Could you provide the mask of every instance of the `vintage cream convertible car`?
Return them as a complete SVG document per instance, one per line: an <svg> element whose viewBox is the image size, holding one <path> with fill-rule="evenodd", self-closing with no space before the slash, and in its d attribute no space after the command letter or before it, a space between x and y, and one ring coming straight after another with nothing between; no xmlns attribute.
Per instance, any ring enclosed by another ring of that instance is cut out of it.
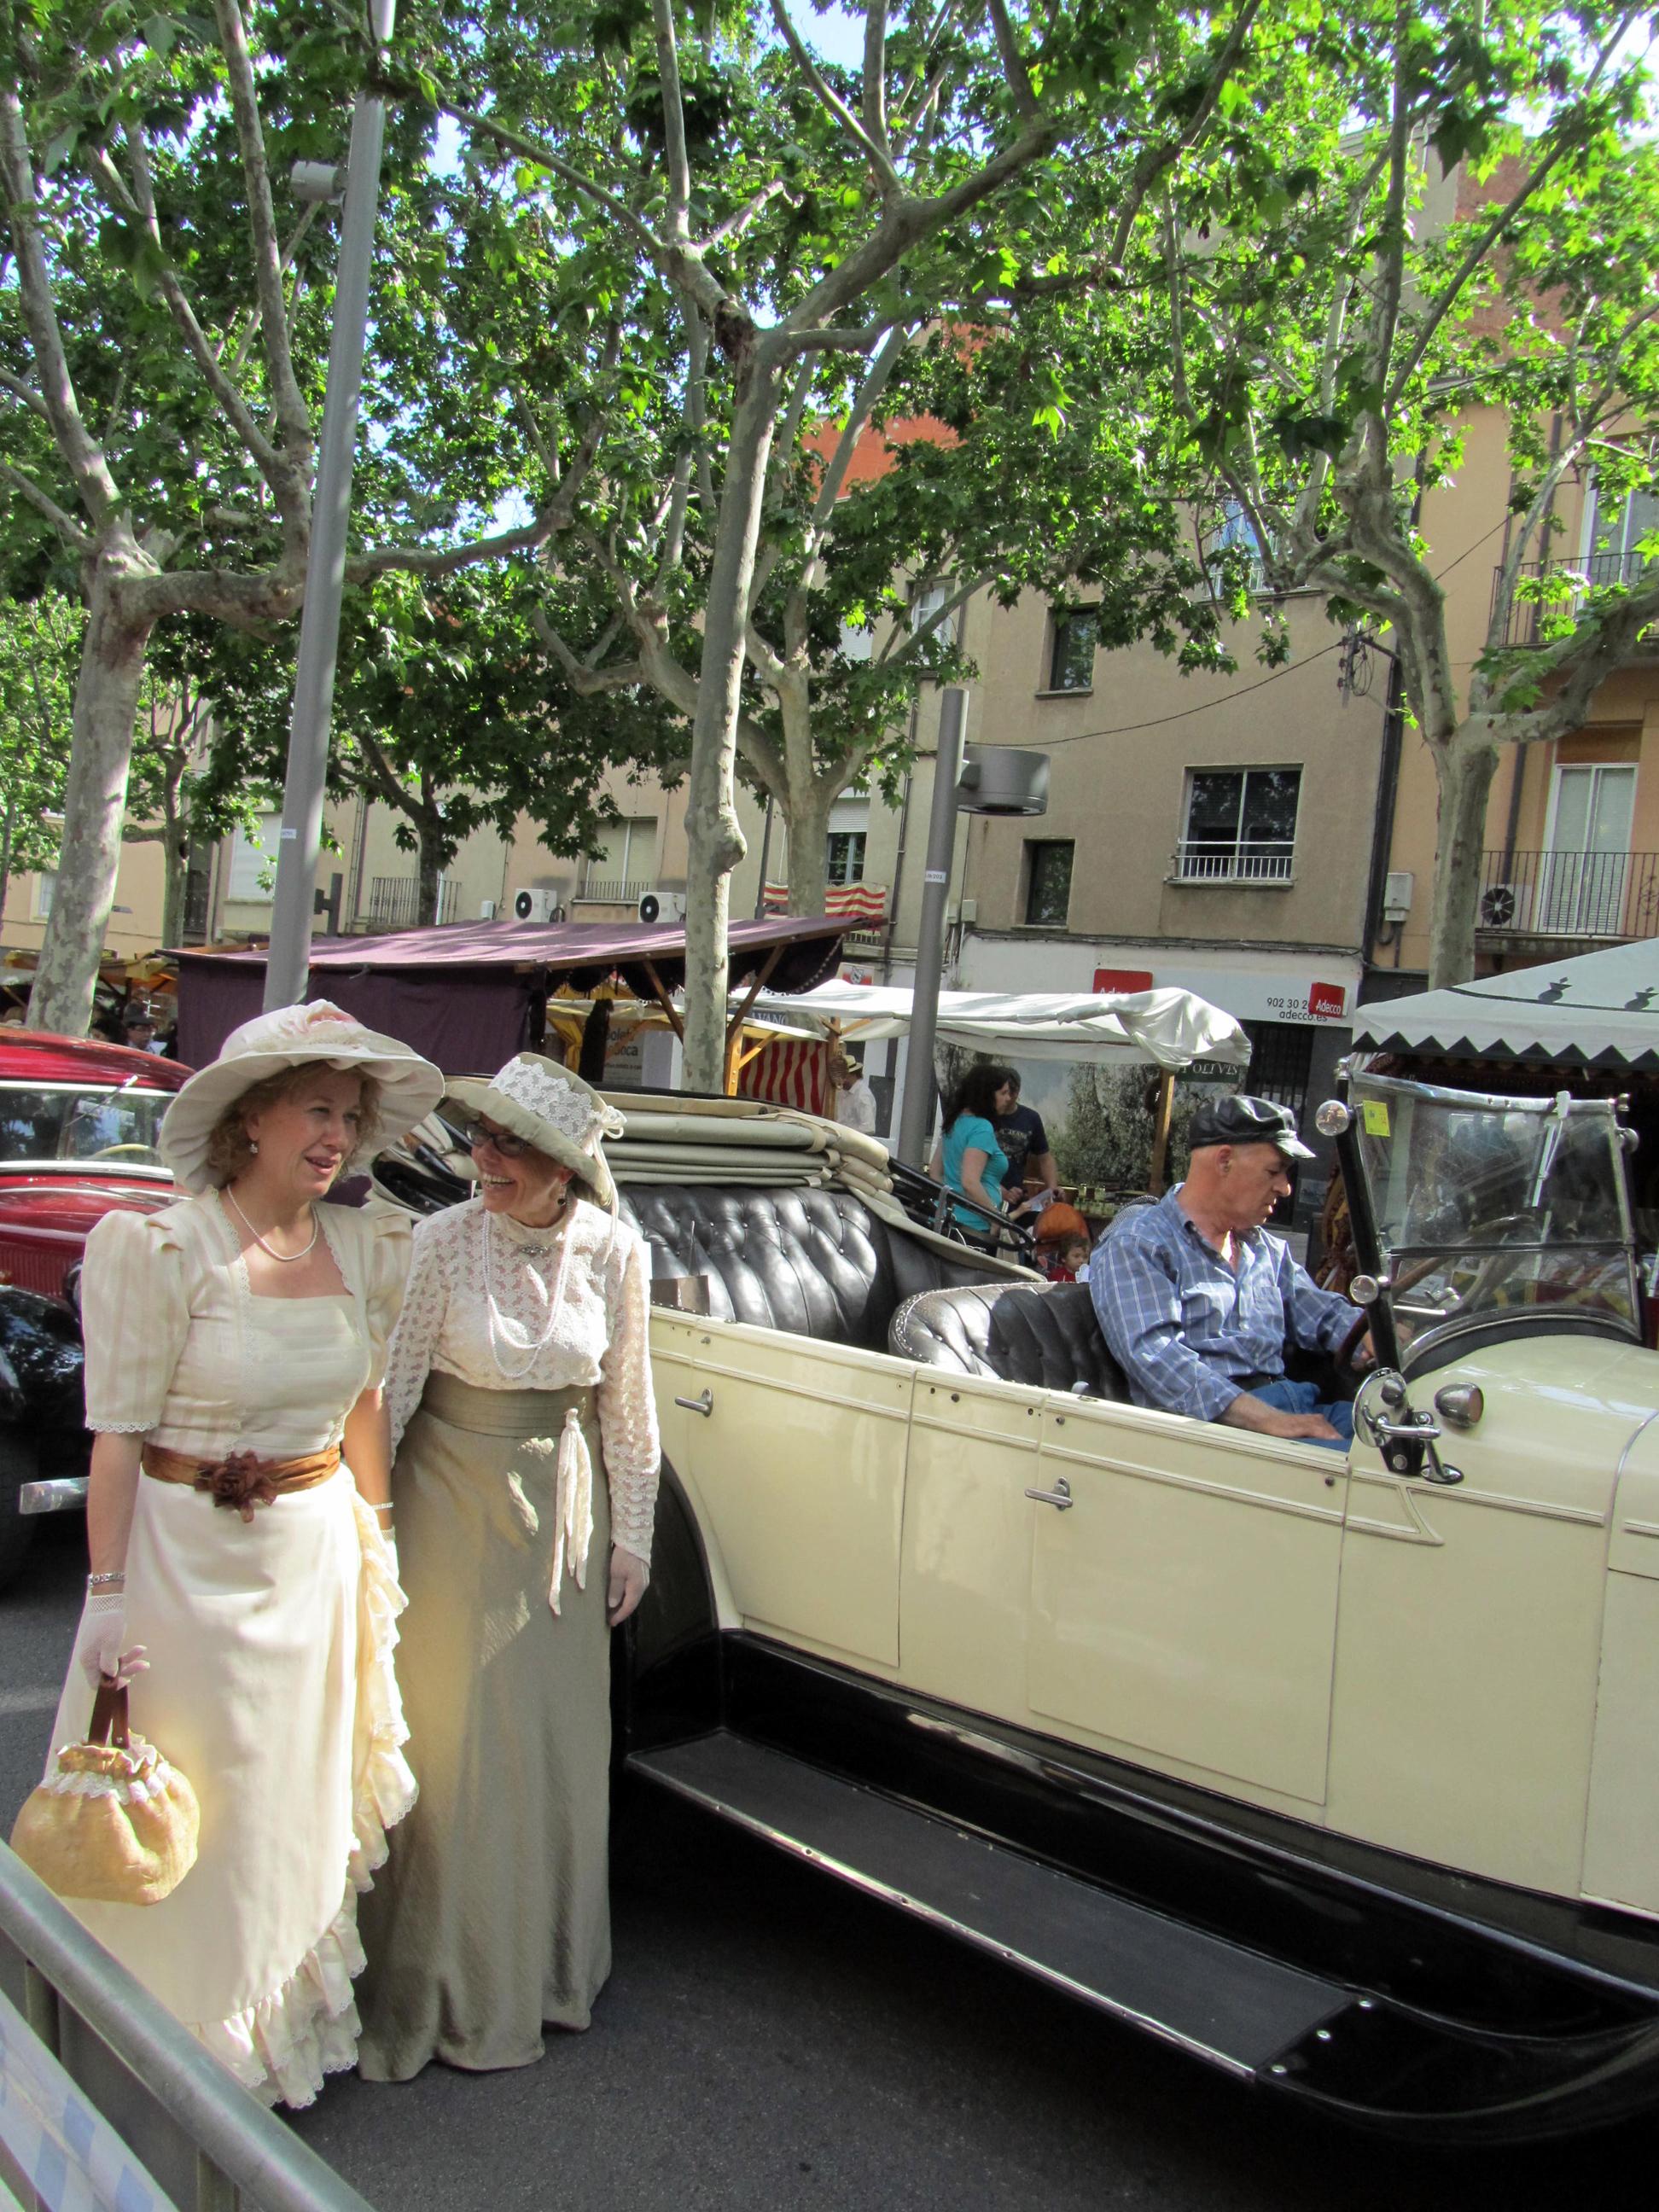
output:
<svg viewBox="0 0 1659 2212"><path fill-rule="evenodd" d="M617 1095L629 1127L613 1152L628 1209L651 1241L659 1296L652 1334L666 1463L652 1585L617 1670L618 1750L629 1771L1237 2075L1361 2123L1445 2137L1541 2136L1607 2121L1659 2095L1659 1358L1642 1347L1620 1130L1609 1105L1478 1097L1360 1076L1322 1115L1344 1158L1379 1365L1359 1388L1349 1455L1133 1407L1081 1289L1048 1286L914 1225L872 1143L807 1118L728 1103Z"/></svg>

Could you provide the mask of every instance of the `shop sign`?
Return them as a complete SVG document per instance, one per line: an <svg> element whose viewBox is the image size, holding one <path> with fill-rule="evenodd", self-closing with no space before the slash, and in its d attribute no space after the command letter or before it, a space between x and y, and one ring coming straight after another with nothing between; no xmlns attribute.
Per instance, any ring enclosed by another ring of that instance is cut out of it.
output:
<svg viewBox="0 0 1659 2212"><path fill-rule="evenodd" d="M1136 993L1153 988L1153 971L1123 969L1099 968L1094 971L1092 991L1096 993Z"/></svg>

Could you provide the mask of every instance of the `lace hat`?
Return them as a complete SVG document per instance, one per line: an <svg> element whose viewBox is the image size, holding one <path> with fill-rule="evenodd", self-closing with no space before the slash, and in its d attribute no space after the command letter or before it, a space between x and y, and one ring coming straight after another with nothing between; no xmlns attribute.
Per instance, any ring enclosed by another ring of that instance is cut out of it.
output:
<svg viewBox="0 0 1659 2212"><path fill-rule="evenodd" d="M448 1096L468 1113L487 1118L566 1167L589 1188L600 1205L615 1211L614 1183L601 1149L604 1138L622 1135L626 1121L587 1082L550 1059L528 1052L518 1054L490 1079L462 1079L448 1085Z"/></svg>
<svg viewBox="0 0 1659 2212"><path fill-rule="evenodd" d="M240 1025L227 1036L216 1060L193 1074L175 1096L161 1123L156 1149L182 1189L199 1193L208 1188L207 1157L210 1135L225 1109L259 1082L287 1069L319 1062L336 1072L355 1072L374 1079L381 1091L375 1125L341 1173L358 1170L372 1152L404 1134L432 1111L442 1096L446 1082L439 1068L397 1040L374 1031L329 1001L320 1000L264 1013Z"/></svg>

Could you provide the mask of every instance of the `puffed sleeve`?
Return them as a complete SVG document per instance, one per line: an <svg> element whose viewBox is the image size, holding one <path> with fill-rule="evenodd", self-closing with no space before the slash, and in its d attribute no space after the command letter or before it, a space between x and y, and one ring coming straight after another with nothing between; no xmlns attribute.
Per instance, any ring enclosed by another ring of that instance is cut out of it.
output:
<svg viewBox="0 0 1659 2212"><path fill-rule="evenodd" d="M611 1336L601 1362L601 1378L595 1395L611 1501L612 1543L649 1565L660 1453L649 1354L649 1260L644 1241L632 1231L620 1233L608 1299Z"/></svg>
<svg viewBox="0 0 1659 2212"><path fill-rule="evenodd" d="M445 1262L446 1240L441 1232L447 1217L442 1214L421 1222L414 1231L411 1257L386 1372L385 1389L393 1453L420 1401L446 1316L449 1297L448 1271Z"/></svg>
<svg viewBox="0 0 1659 2212"><path fill-rule="evenodd" d="M362 1212L372 1239L368 1257L366 1306L371 1353L370 1389L380 1387L386 1377L389 1348L403 1304L410 1267L414 1229L412 1218L402 1209L380 1200L371 1200Z"/></svg>
<svg viewBox="0 0 1659 2212"><path fill-rule="evenodd" d="M158 1425L190 1326L182 1249L176 1231L163 1214L147 1216L112 1211L94 1226L87 1238L81 1291L87 1427L94 1432L145 1434Z"/></svg>

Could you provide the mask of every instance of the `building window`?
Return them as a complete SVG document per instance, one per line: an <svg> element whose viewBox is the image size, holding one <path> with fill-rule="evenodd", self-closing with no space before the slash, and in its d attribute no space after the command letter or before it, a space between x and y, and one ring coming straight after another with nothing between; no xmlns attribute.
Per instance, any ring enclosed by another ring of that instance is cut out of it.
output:
<svg viewBox="0 0 1659 2212"><path fill-rule="evenodd" d="M1054 615L1047 688L1051 692L1091 690L1098 631L1098 610L1092 607Z"/></svg>
<svg viewBox="0 0 1659 2212"><path fill-rule="evenodd" d="M36 874L33 883L32 910L32 918L43 921L51 915L58 877L57 870L42 870Z"/></svg>
<svg viewBox="0 0 1659 2212"><path fill-rule="evenodd" d="M244 902L270 904L274 897L274 880L280 844L281 815L273 812L261 816L253 831L240 827L234 836L227 899Z"/></svg>
<svg viewBox="0 0 1659 2212"><path fill-rule="evenodd" d="M1206 548L1206 562L1214 588L1232 587L1242 582L1250 590L1260 591L1263 582L1262 546L1256 532L1239 502L1229 500L1224 506L1219 523L1209 536Z"/></svg>
<svg viewBox="0 0 1659 2212"><path fill-rule="evenodd" d="M605 825L599 835L599 853L587 859L580 896L586 899L628 903L655 884L657 817L628 817Z"/></svg>
<svg viewBox="0 0 1659 2212"><path fill-rule="evenodd" d="M861 831L832 831L828 835L826 870L828 883L832 885L845 885L864 881L865 862L867 833Z"/></svg>
<svg viewBox="0 0 1659 2212"><path fill-rule="evenodd" d="M1065 928L1067 920L1074 849L1073 841L1027 841L1026 897L1024 919L1026 925Z"/></svg>
<svg viewBox="0 0 1659 2212"><path fill-rule="evenodd" d="M944 608L950 595L950 586L943 580L916 586L913 592L910 610L910 627L913 634L921 632Z"/></svg>
<svg viewBox="0 0 1659 2212"><path fill-rule="evenodd" d="M1176 856L1176 876L1181 881L1285 883L1291 880L1301 770L1297 768L1189 771L1183 837Z"/></svg>
<svg viewBox="0 0 1659 2212"><path fill-rule="evenodd" d="M1659 493L1640 488L1631 492L1621 503L1593 483L1589 501L1586 555L1583 562L1587 581L1593 586L1633 582L1645 564L1640 547L1659 534Z"/></svg>

